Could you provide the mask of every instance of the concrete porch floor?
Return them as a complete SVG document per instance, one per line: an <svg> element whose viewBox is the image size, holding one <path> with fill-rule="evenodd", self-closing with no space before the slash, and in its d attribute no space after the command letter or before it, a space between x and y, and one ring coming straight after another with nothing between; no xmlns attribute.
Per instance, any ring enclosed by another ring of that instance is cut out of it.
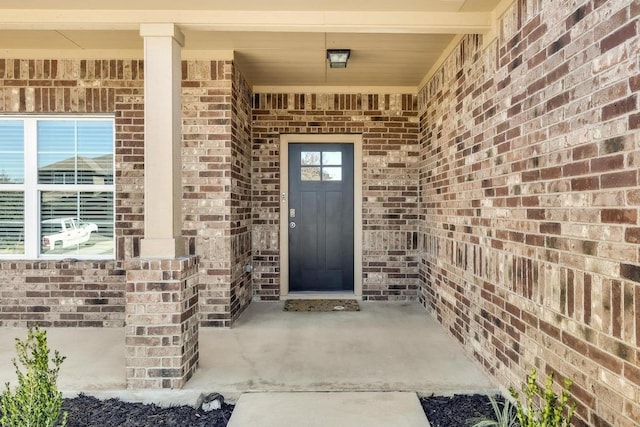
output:
<svg viewBox="0 0 640 427"><path fill-rule="evenodd" d="M183 390L125 390L124 329L52 328L48 330L50 347L67 357L60 372L59 387L67 397L81 391L103 398L112 397L136 401L181 404L194 404L200 394L215 391L222 393L229 401L235 401L243 392L328 391L408 391L429 394L449 394L465 392L494 392L499 389L425 311L418 303L361 302L361 312L302 313L282 311L283 302L254 302L231 329L201 329L199 340L200 362L198 370ZM15 356L14 337L26 338L26 329L0 328L0 384L16 381L11 359Z"/></svg>

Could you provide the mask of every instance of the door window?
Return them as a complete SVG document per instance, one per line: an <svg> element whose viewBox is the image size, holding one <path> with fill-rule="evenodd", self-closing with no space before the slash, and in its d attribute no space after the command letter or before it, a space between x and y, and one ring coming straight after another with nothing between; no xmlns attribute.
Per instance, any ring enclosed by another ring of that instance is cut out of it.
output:
<svg viewBox="0 0 640 427"><path fill-rule="evenodd" d="M342 153L334 151L305 151L301 153L300 161L301 169L301 181L342 181Z"/></svg>

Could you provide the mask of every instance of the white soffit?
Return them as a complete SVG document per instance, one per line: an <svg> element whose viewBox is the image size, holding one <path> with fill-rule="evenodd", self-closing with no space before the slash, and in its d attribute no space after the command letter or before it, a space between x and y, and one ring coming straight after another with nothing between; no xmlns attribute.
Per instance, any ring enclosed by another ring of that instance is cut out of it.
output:
<svg viewBox="0 0 640 427"><path fill-rule="evenodd" d="M112 0L108 2L89 0L1 0L0 5L0 56L20 58L47 57L66 58L142 58L143 41L140 35L140 25L146 23L173 22L181 29L185 36L183 59L235 59L250 83L259 86L352 86L417 87L458 33L490 33L493 29L493 13L500 0L328 0L312 2L296 0L236 0L232 2L204 0ZM353 52L346 69L334 70L328 68L325 56L326 48L349 48Z"/></svg>
<svg viewBox="0 0 640 427"><path fill-rule="evenodd" d="M367 11L371 10L388 11L404 10L411 11L442 11L446 12L469 11L479 11L484 12L493 10L497 2L493 0L350 0L318 0L313 2L297 0L237 0L233 1L207 0L179 0L180 10L257 10L261 11L284 10L300 11L307 10ZM107 9L116 10L164 10L176 8L176 0L112 0L108 2L93 0L40 0L2 0L2 9L50 9L55 3L55 9L74 10L80 9L93 10Z"/></svg>

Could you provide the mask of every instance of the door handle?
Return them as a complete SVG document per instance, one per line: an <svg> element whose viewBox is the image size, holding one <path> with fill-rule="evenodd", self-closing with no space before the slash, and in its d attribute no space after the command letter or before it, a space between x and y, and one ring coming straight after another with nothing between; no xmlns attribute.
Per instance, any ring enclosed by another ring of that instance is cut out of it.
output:
<svg viewBox="0 0 640 427"><path fill-rule="evenodd" d="M296 227L296 223L292 221L293 222L290 222L289 226L292 230L293 229Z"/></svg>

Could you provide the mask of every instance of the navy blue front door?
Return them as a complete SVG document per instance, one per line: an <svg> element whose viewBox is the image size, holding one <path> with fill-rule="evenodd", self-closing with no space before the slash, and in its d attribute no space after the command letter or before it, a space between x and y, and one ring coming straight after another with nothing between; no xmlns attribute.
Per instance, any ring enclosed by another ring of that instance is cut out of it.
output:
<svg viewBox="0 0 640 427"><path fill-rule="evenodd" d="M312 291L316 292L329 291L353 291L354 264L353 259L354 226L353 221L354 214L353 193L354 188L353 165L353 144L310 144L294 143L289 145L289 210L288 214L289 228L289 292Z"/></svg>

